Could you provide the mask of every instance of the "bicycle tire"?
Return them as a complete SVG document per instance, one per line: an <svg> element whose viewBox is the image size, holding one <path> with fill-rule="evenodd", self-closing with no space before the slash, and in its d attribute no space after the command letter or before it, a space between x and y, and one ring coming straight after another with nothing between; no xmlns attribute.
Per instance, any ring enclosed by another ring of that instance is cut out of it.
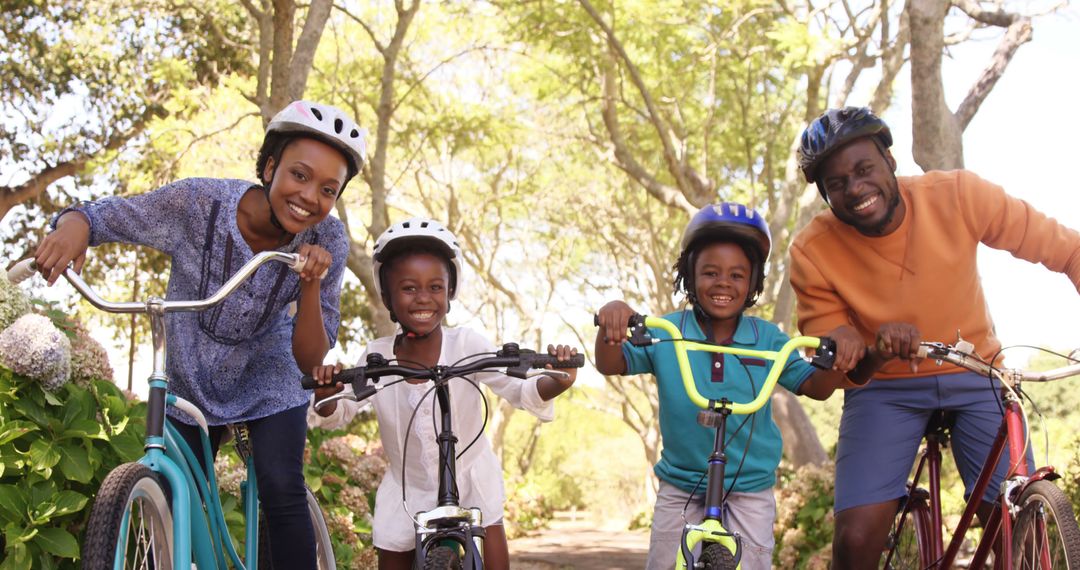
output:
<svg viewBox="0 0 1080 570"><path fill-rule="evenodd" d="M1013 526L1013 568L1020 569L1080 568L1080 531L1072 508L1065 494L1053 482L1042 480L1032 484L1024 490L1018 503L1020 509ZM1050 562L1049 566L1044 563L1044 555Z"/></svg>
<svg viewBox="0 0 1080 570"><path fill-rule="evenodd" d="M463 566L459 554L457 550L448 546L436 546L427 552L423 566L423 570L462 570Z"/></svg>
<svg viewBox="0 0 1080 570"><path fill-rule="evenodd" d="M81 567L85 570L113 570L117 568L147 570L168 570L172 568L173 558L172 530L173 524L168 490L160 475L141 463L125 463L112 470L103 482L93 503L84 541ZM118 553L124 555L124 561L115 560Z"/></svg>
<svg viewBox="0 0 1080 570"><path fill-rule="evenodd" d="M888 538L887 548L883 558L883 566L888 570L922 569L931 567L934 563L928 542L931 532L931 517L927 500L923 497L907 496L906 501L910 505L905 514L902 503L898 511Z"/></svg>
<svg viewBox="0 0 1080 570"><path fill-rule="evenodd" d="M703 569L710 570L736 570L737 564L734 555L728 548L721 544L715 543L709 543L704 547L699 561Z"/></svg>
<svg viewBox="0 0 1080 570"><path fill-rule="evenodd" d="M307 505L313 528L315 540L317 566L318 570L336 570L336 561L331 540L323 511L314 495L310 489L306 489ZM270 546L270 539L264 513L260 507L259 512L258 562L259 570L274 570Z"/></svg>

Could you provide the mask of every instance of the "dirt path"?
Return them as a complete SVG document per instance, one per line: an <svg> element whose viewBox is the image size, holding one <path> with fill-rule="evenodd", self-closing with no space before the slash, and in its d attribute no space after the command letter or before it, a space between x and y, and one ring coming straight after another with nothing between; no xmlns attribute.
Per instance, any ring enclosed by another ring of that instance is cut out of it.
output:
<svg viewBox="0 0 1080 570"><path fill-rule="evenodd" d="M512 540L509 545L511 554L511 567L517 570L640 570L645 567L648 547L648 531L616 531L596 529L591 521L579 514L576 520L560 513L549 528L533 536Z"/></svg>

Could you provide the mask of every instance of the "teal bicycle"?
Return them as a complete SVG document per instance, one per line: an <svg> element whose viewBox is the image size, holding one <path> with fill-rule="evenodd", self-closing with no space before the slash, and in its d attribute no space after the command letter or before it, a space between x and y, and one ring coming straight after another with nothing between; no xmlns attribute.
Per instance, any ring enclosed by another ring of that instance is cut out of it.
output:
<svg viewBox="0 0 1080 570"><path fill-rule="evenodd" d="M114 570L121 569L162 570L271 568L268 540L260 514L253 461L243 425L232 426L237 449L246 466L247 480L241 484L242 508L245 520L244 559L240 558L228 533L214 469L207 422L197 406L168 392L168 379L165 372L165 314L201 311L217 306L264 263L282 262L297 270L302 266L296 254L264 251L251 259L216 292L205 300L175 301L151 297L144 302L106 302L69 267L63 274L72 286L95 307L108 313L147 314L151 322L153 350L153 371L149 379L145 453L139 461L118 466L108 474L94 500L82 550L82 568L89 570ZM306 496L315 534L319 570L334 570L336 563L323 514L310 489ZM202 463L168 419L165 411L171 406L191 416L201 428ZM7 275L15 284L35 274L36 268L30 259L17 263Z"/></svg>

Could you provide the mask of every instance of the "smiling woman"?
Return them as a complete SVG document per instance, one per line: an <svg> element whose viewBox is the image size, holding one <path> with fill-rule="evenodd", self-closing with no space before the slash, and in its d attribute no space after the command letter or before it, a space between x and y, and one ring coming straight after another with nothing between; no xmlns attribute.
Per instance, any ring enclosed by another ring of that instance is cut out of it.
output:
<svg viewBox="0 0 1080 570"><path fill-rule="evenodd" d="M335 107L297 100L277 114L268 126L255 168L262 185L240 180L197 178L181 180L142 195L127 198L112 197L66 209L54 220L55 230L39 244L35 258L51 284L71 260L80 271L88 245L119 242L149 246L170 256L172 263L166 298L188 300L208 297L257 253L273 250L299 254L304 262L297 275L284 266L257 273L234 295L208 312L176 314L168 323L167 370L170 391L201 408L210 424L210 440L215 454L226 424L247 422L253 452L260 499L267 520L273 564L282 568L315 568L314 535L308 514L302 469L308 395L299 386L298 377L318 365L335 342L339 323L339 295L349 246L342 222L329 216L339 194L364 163L364 131ZM201 460L201 431L188 416L170 407L170 419ZM288 306L297 305L295 317L289 315Z"/></svg>

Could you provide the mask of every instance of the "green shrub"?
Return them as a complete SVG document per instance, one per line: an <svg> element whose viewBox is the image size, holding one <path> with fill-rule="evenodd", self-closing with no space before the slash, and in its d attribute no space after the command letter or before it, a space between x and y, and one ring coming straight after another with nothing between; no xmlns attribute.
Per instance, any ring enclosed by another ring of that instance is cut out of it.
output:
<svg viewBox="0 0 1080 570"><path fill-rule="evenodd" d="M831 462L823 466L808 465L795 470L785 463L781 463L776 491L777 501L777 516L774 528L776 543L774 554L774 565L783 568L828 568L831 561L831 546L834 527L833 513L834 497L834 466Z"/></svg>
<svg viewBox="0 0 1080 570"><path fill-rule="evenodd" d="M554 515L555 510L545 496L540 484L534 481L517 479L506 481L507 499L504 512L504 524L508 539L513 539L547 527Z"/></svg>
<svg viewBox="0 0 1080 570"><path fill-rule="evenodd" d="M17 375L7 368L0 367L0 531L3 543L1 569L75 568L84 528L89 515L92 496L110 470L117 465L142 456L146 404L128 401L117 387L108 381L96 380L83 387L68 383L55 392L46 392L40 382Z"/></svg>

